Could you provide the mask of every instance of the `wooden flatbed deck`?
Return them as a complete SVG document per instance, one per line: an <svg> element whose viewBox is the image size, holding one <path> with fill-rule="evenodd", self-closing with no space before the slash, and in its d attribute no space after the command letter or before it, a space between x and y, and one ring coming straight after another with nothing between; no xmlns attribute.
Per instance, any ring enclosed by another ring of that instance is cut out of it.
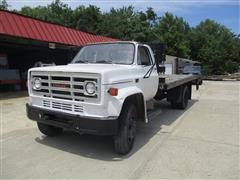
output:
<svg viewBox="0 0 240 180"><path fill-rule="evenodd" d="M198 75L192 75L188 74L190 75L177 74L174 74L170 75L164 75L159 77L161 78L165 78L165 80L164 89L167 90L171 89L186 83L194 81L200 78L200 76Z"/></svg>

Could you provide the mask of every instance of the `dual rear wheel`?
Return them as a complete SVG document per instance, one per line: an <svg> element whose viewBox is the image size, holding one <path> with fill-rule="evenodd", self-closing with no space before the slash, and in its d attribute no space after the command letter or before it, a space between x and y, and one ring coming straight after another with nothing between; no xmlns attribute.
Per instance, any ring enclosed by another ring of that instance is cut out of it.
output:
<svg viewBox="0 0 240 180"><path fill-rule="evenodd" d="M178 101L175 100L177 99L173 99L172 98L171 103L172 108L181 109L185 109L188 105L188 101L190 97L190 93L188 87L189 86L184 86L183 89L178 91L180 100Z"/></svg>

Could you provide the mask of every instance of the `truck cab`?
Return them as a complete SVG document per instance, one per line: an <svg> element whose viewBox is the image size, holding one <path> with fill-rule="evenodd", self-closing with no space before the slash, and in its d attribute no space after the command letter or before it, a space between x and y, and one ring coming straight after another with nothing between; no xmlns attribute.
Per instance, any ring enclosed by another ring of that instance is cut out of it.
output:
<svg viewBox="0 0 240 180"><path fill-rule="evenodd" d="M138 121L148 122L147 113L147 102L156 99L168 98L172 101L171 97L167 97L164 89L164 85L160 78L159 63L155 58L153 51L149 45L136 42L120 41L122 42L111 42L91 44L84 46L75 57L70 64L62 66L56 66L33 68L28 71L29 102L27 105L27 114L29 118L37 122L38 127L41 132L48 136L56 136L65 129L83 133L101 135L110 135L114 137L114 144L116 152L122 154L126 154L132 149L136 133L136 126Z"/></svg>

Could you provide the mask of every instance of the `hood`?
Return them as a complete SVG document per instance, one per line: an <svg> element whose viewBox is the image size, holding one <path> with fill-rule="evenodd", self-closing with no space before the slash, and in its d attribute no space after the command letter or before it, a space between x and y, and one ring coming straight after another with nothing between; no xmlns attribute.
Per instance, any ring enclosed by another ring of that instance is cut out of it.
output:
<svg viewBox="0 0 240 180"><path fill-rule="evenodd" d="M128 65L110 64L67 64L69 65L54 66L42 67L32 68L28 71L33 71L52 72L59 72L82 73L88 73L101 74L102 80L102 84L108 84L115 83L123 81L128 81L130 76L130 74L134 74L134 69L135 65Z"/></svg>

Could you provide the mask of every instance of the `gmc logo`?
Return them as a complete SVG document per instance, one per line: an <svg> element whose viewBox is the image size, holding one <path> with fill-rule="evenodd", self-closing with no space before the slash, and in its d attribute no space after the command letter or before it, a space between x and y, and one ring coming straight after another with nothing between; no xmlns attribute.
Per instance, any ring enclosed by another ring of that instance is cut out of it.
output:
<svg viewBox="0 0 240 180"><path fill-rule="evenodd" d="M65 88L70 88L70 85L68 84L62 84L52 83L52 87Z"/></svg>

